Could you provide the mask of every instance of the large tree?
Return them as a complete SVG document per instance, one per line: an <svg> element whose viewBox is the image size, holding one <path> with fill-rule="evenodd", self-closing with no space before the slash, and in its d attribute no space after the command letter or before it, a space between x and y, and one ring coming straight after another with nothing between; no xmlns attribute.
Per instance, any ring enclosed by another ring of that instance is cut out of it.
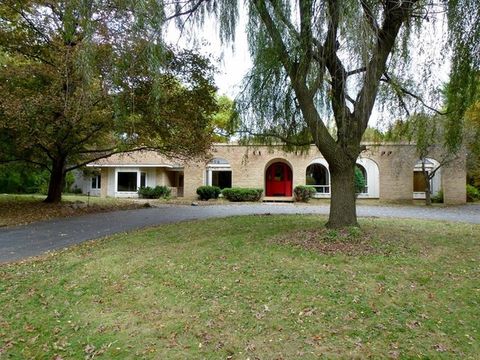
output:
<svg viewBox="0 0 480 360"><path fill-rule="evenodd" d="M243 95L243 115L247 133L262 134L295 145L314 143L328 162L331 174L332 188L330 214L327 226L338 227L357 225L355 204L354 171L356 159L365 148L360 144L379 94L385 99L395 99L395 106L406 110L411 106L426 106L427 110L434 110L418 92L435 74L416 70L417 75L410 78L404 76L418 59L411 59L410 55L414 49L437 38L445 37L444 54L452 53L452 77L458 90L464 87L461 79L467 78L479 63L480 18L478 0L443 1L399 0L305 0L301 1L253 0L247 2L249 46L254 65L246 80L246 89ZM209 12L216 15L221 27L220 35L223 40L234 40L235 26L239 16L238 2L234 0L214 2L195 0L175 2L191 19ZM448 19L448 30L440 31L441 26L429 28L431 35L422 32L428 21L440 23L443 18ZM452 121L449 131L459 133L458 118L451 116ZM336 125L334 135L329 133L327 123L332 116ZM424 52L420 57L429 67L432 59ZM454 106L460 112L460 106Z"/></svg>
<svg viewBox="0 0 480 360"><path fill-rule="evenodd" d="M188 157L207 152L211 143L210 124L212 115L217 109L211 66L207 60L190 51L174 52L162 43L160 24L165 18L162 5L139 1L48 0L2 0L0 7L0 136L15 139L15 143L0 153L0 162L23 161L48 169L50 176L47 202L59 202L66 173L94 160L120 152L145 148L155 149L164 154Z"/></svg>

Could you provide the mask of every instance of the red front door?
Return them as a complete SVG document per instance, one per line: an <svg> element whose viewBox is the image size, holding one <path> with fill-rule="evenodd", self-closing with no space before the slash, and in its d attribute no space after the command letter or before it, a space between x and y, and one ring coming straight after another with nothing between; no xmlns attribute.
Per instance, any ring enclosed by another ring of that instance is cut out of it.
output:
<svg viewBox="0 0 480 360"><path fill-rule="evenodd" d="M266 196L292 196L292 170L286 163L278 162L269 166L266 172Z"/></svg>

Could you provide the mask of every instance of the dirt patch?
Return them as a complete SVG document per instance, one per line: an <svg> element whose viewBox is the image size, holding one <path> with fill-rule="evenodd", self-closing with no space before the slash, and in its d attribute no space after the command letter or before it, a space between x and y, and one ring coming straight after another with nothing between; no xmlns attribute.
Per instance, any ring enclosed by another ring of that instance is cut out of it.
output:
<svg viewBox="0 0 480 360"><path fill-rule="evenodd" d="M348 228L341 230L315 229L298 231L281 235L270 240L272 244L294 246L294 247L329 255L342 254L350 256L356 256L372 254L384 253L384 250L373 244L372 236L369 232L355 228Z"/></svg>

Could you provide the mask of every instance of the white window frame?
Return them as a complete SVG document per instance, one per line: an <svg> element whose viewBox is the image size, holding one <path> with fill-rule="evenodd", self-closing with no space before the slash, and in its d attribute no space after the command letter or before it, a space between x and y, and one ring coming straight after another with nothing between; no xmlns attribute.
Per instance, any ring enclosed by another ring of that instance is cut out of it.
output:
<svg viewBox="0 0 480 360"><path fill-rule="evenodd" d="M116 169L115 172L115 194L124 195L138 195L138 190L140 183L142 170L141 172L140 169L136 168L122 168L120 169ZM118 188L118 174L120 173L136 173L137 177L137 189L134 191L119 191ZM147 174L146 176L146 182L147 180Z"/></svg>
<svg viewBox="0 0 480 360"><path fill-rule="evenodd" d="M207 163L206 168L205 175L205 179L204 183L208 186L212 186L212 172L215 171L228 171L232 172L231 166L229 162L225 159L221 158L213 158ZM232 178L232 187L233 185L233 176Z"/></svg>
<svg viewBox="0 0 480 360"><path fill-rule="evenodd" d="M326 170L327 172L327 184L321 185L308 185L316 188L314 189L321 189L324 191L322 192L317 192L312 196L315 198L327 198L331 196L331 177L329 168L328 164L325 159L319 158L313 160L309 163L305 169L305 174L309 166L316 164L322 165Z"/></svg>
<svg viewBox="0 0 480 360"><path fill-rule="evenodd" d="M101 176L100 174L92 177L91 176L90 183L90 189L93 190L100 190L101 188ZM95 180L95 186L92 186L92 182L94 178ZM100 183L100 186L97 185Z"/></svg>

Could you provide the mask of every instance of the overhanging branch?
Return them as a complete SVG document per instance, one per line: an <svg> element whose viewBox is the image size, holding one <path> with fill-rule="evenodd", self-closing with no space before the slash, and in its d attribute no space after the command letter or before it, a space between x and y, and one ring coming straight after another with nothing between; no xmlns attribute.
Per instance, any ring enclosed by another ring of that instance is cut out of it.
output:
<svg viewBox="0 0 480 360"><path fill-rule="evenodd" d="M402 93L411 97L412 97L422 104L426 108L434 112L439 115L447 115L449 112L444 112L437 109L425 103L425 101L418 95L407 89L394 80L386 71L381 79L382 82L392 85L393 89L399 97L400 102L408 114L409 112L403 99L400 94Z"/></svg>

